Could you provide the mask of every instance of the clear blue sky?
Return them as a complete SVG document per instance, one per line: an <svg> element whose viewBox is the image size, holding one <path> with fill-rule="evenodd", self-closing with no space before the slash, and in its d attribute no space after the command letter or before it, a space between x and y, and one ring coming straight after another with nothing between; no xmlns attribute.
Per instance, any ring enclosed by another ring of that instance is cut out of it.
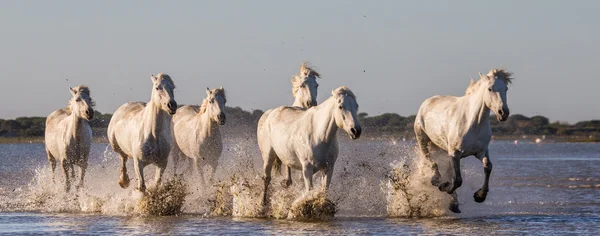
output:
<svg viewBox="0 0 600 236"><path fill-rule="evenodd" d="M437 94L462 95L471 78L494 67L504 67L515 73L516 80L508 95L511 112L529 115L547 115L551 120L574 121L600 118L600 80L598 73L600 66L600 1L545 1L229 1L0 1L0 68L2 73L0 99L0 117L44 116L66 104L71 94L66 88L80 84L89 84L99 111L111 113L126 101L148 101L151 89L150 74L165 72L171 75L177 86L176 97L179 104L198 104L203 99L206 87L224 86L228 93L228 105L251 109L266 109L292 103L290 79L303 61L310 61L323 74L318 101L324 101L335 87L347 85L357 94L361 110L372 115L391 112L407 115L415 114L423 99Z"/></svg>

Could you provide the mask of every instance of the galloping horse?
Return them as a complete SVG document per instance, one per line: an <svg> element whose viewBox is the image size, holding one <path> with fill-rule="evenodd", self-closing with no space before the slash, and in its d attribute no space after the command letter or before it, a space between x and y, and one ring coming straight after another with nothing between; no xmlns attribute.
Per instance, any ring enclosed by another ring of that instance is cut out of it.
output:
<svg viewBox="0 0 600 236"><path fill-rule="evenodd" d="M211 181L214 176L217 165L222 152L222 140L219 128L219 125L224 125L226 118L224 111L226 100L225 91L222 86L221 88L210 90L208 87L206 91L207 96L203 101L200 107L194 106L183 106L177 110L177 114L173 116L174 128L174 143L172 152L174 163L174 171L176 174L176 167L182 155L192 159L195 168L201 179L203 185L206 186L206 182L204 178L203 168L206 164L212 167Z"/></svg>
<svg viewBox="0 0 600 236"><path fill-rule="evenodd" d="M69 169L71 173L71 178L75 179L74 169L74 165L79 166L81 171L80 181L76 188L83 187L85 173L88 165L88 157L92 140L92 131L88 121L92 119L94 114L93 108L94 104L90 95L90 89L86 86L82 85L74 88L69 88L72 97L67 108L60 109L53 112L47 117L46 121L45 138L46 152L53 172L55 171L57 159L61 164L65 177L65 188L67 192L70 191L71 181L69 177Z"/></svg>
<svg viewBox="0 0 600 236"><path fill-rule="evenodd" d="M308 63L303 63L298 74L293 76L291 81L292 83L292 92L294 99L292 106L304 109L306 109L317 105L318 85L316 78L320 78L320 74L312 68L310 67ZM286 178L281 184L286 187L292 185L291 168L288 165ZM259 120L259 124L263 123L273 109L265 111ZM281 160L277 159L275 163L275 168L279 173L281 166ZM337 140L335 143L335 152L337 155ZM257 132L263 132L260 128Z"/></svg>
<svg viewBox="0 0 600 236"><path fill-rule="evenodd" d="M123 105L116 110L112 117L108 127L108 137L110 144L114 151L120 154L122 162L120 179L119 183L122 188L127 188L129 184L129 178L127 174L126 163L128 157L133 159L134 167L138 180L138 190L144 192L146 188L144 180L143 169L147 164L155 164L157 167L155 176L156 184L160 184L161 178L167 165L172 142L172 117L176 112L177 104L174 98L174 91L175 86L171 78L166 74L161 73L156 76L150 76L153 83L151 99L149 103L137 102L130 102Z"/></svg>
<svg viewBox="0 0 600 236"><path fill-rule="evenodd" d="M423 102L415 119L414 128L421 154L431 162L432 160L427 146L430 141L439 148L446 151L450 158L450 165L454 171L454 178L453 183L441 183L439 170L435 162L432 166L434 173L431 183L443 191L453 195L453 200L450 206L450 210L456 213L460 213L457 197L455 190L461 186L462 180L460 169L460 159L473 155L483 162L485 177L483 185L474 195L474 201L479 202L485 201L489 189L488 185L492 167L490 159L488 146L491 139L492 132L490 127L489 116L490 110L494 112L498 121L505 121L509 115L509 109L507 103L507 94L508 86L513 80L511 73L501 69L492 69L487 75L479 74L480 78L477 82L471 81L464 97L445 96L435 96L427 99Z"/></svg>
<svg viewBox="0 0 600 236"><path fill-rule="evenodd" d="M283 106L275 109L263 120L259 121L258 138L259 148L263 156L264 179L263 205L267 204L267 192L271 179L271 172L274 162L279 159L286 166L302 170L306 192L313 189L312 177L317 170L325 173L322 183L322 189L326 192L330 184L337 155L331 155L331 150L334 145L337 132L339 128L345 130L352 139L358 139L361 134L361 128L357 116L358 105L355 96L350 89L344 86L332 91L332 96L320 105L306 109Z"/></svg>

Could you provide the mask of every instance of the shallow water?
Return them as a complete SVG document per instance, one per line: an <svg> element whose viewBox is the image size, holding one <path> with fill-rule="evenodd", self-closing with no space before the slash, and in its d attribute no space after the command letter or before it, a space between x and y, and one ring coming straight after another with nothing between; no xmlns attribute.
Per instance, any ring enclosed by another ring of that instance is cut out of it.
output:
<svg viewBox="0 0 600 236"><path fill-rule="evenodd" d="M490 182L490 192L486 201L481 204L473 202L472 195L483 183L483 170L480 162L473 157L462 160L463 185L458 191L462 214L448 213L438 217L414 219L388 218L385 182L394 162L417 158L413 151L414 143L396 140L382 141L346 141L346 137L340 137L340 156L337 161L329 197L336 202L338 212L334 220L325 222L302 222L283 220L205 216L210 206L206 200L215 194L213 189L206 190L197 184L197 177L185 176L190 186L182 214L178 216L160 217L139 216L121 204L131 198L132 187L124 191L117 185L119 160L112 151L106 149L106 144L95 144L90 155L90 169L86 179L86 188L77 194L60 195L61 174L56 174L57 186L52 186L46 160L43 144L0 144L0 233L63 233L74 232L88 234L140 234L255 233L260 234L301 233L356 234L444 234L483 234L487 233L512 234L562 234L571 233L598 234L600 230L600 172L600 144L549 143L537 144L502 142L492 142L490 153L494 168ZM226 140L226 147L215 176L217 181L227 182L233 174L253 180L259 180L262 161L253 139ZM101 210L85 210L86 202L99 198L104 203ZM297 170L294 174L294 187L301 188ZM150 181L154 171L147 166L146 173ZM172 178L171 165L164 178ZM134 176L129 160L129 176ZM42 201L42 205L30 204L35 201ZM279 184L280 178L274 180L273 184ZM50 195L39 194L45 191Z"/></svg>

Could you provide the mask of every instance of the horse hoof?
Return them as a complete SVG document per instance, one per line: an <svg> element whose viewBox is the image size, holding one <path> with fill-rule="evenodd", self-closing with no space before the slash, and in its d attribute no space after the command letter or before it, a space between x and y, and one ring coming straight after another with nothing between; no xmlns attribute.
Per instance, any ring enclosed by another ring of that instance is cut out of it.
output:
<svg viewBox="0 0 600 236"><path fill-rule="evenodd" d="M120 187L124 189L128 188L130 181L128 179L126 180L121 179L119 182Z"/></svg>
<svg viewBox="0 0 600 236"><path fill-rule="evenodd" d="M290 180L284 180L281 182L281 186L285 188L288 188L290 185L291 187L292 181Z"/></svg>
<svg viewBox="0 0 600 236"><path fill-rule="evenodd" d="M442 192L446 192L450 194L454 193L453 192L451 184L448 182L446 182L444 183L440 185L439 185L438 189Z"/></svg>
<svg viewBox="0 0 600 236"><path fill-rule="evenodd" d="M479 189L479 190L475 192L473 198L474 196L474 201L480 203L484 202L487 196L487 191L483 191L483 189Z"/></svg>
<svg viewBox="0 0 600 236"><path fill-rule="evenodd" d="M454 213L461 213L461 212L459 208L459 204L451 203L449 207L449 210Z"/></svg>

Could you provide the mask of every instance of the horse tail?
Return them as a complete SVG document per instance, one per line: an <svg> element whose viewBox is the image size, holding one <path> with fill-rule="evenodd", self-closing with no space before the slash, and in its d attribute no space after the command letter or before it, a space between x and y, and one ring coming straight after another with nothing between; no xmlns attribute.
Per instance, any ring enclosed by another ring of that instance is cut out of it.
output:
<svg viewBox="0 0 600 236"><path fill-rule="evenodd" d="M278 158L276 158L273 166L275 172L280 176L282 175L281 171L282 161Z"/></svg>

